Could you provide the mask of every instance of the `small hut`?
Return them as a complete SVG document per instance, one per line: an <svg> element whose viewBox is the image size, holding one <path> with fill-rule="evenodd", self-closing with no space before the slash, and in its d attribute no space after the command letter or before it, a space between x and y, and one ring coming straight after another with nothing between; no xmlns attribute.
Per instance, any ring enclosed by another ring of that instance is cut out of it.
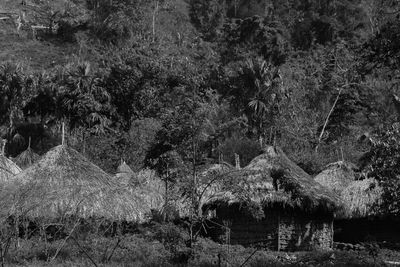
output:
<svg viewBox="0 0 400 267"><path fill-rule="evenodd" d="M223 240L232 244L241 244L247 246L255 246L267 249L288 251L320 249L331 249L333 245L333 217L340 204L339 197L316 182L310 176L287 157L279 147L265 147L264 153L251 161L249 165L240 170L231 171L225 174L225 178L219 183L219 187L203 206L203 210L212 216L217 225L225 225L224 229L215 227L211 236L215 239Z"/></svg>
<svg viewBox="0 0 400 267"><path fill-rule="evenodd" d="M82 218L101 218L113 221L129 221L142 222L146 220L151 211L146 202L141 199L141 194L136 194L120 186L113 181L112 177L97 166L92 163L77 151L65 145L59 145L48 152L37 162L16 176L16 181L19 185L18 197L19 201L15 212L18 212L25 216L36 218L56 219L63 218L70 216Z"/></svg>
<svg viewBox="0 0 400 267"><path fill-rule="evenodd" d="M381 196L382 190L379 186L377 181L371 178L366 178L357 171L357 167L353 164L348 162L340 161L334 163L328 164L322 172L315 176L314 180L327 188L336 192L341 198L343 202L343 208L340 213L337 214L337 218L360 218L374 215L373 206L378 203Z"/></svg>
<svg viewBox="0 0 400 267"><path fill-rule="evenodd" d="M2 140L2 142L0 152L0 182L2 183L11 181L14 177L22 171L16 164L6 157L4 153L5 149L5 140Z"/></svg>
<svg viewBox="0 0 400 267"><path fill-rule="evenodd" d="M32 150L30 143L31 143L31 139L29 137L29 141L27 149L18 155L14 160L14 161L20 168L25 169L35 163L40 157L39 155Z"/></svg>
<svg viewBox="0 0 400 267"><path fill-rule="evenodd" d="M357 168L354 164L344 161L339 161L327 165L322 172L315 176L314 179L315 181L328 188L339 194L351 183L355 180L355 172Z"/></svg>
<svg viewBox="0 0 400 267"><path fill-rule="evenodd" d="M397 240L400 240L400 233L397 229L397 222L390 219L381 217L378 213L378 208L383 190L375 179L365 177L358 171L356 166L347 162L341 161L327 165L323 171L314 178L318 182L327 188L333 190L338 193L343 203L343 207L337 214L335 218L335 241L340 242L364 242L368 238L372 236L376 238L380 236L385 236L386 241L389 231L392 238L397 235Z"/></svg>
<svg viewBox="0 0 400 267"><path fill-rule="evenodd" d="M118 166L116 175L115 176L115 181L123 185L137 185L138 183L134 172L125 161L121 159L121 164Z"/></svg>

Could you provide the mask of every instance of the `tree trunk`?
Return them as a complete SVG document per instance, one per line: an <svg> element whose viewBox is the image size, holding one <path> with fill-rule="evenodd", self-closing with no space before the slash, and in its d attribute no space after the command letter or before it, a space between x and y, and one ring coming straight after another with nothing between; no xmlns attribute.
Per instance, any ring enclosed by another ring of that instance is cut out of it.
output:
<svg viewBox="0 0 400 267"><path fill-rule="evenodd" d="M315 149L316 153L318 150L319 146L321 142L330 118L335 108L340 96L343 89L342 87L339 91L337 96L327 116L320 134L319 137L317 145Z"/></svg>
<svg viewBox="0 0 400 267"><path fill-rule="evenodd" d="M155 30L156 18L159 7L159 1L157 0L155 6L152 17L152 32L153 42L155 42Z"/></svg>

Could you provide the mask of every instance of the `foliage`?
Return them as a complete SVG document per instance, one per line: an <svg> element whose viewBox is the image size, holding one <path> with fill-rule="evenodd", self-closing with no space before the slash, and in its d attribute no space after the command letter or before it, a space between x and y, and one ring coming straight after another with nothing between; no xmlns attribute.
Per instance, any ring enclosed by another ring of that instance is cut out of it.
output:
<svg viewBox="0 0 400 267"><path fill-rule="evenodd" d="M221 40L219 43L219 48L223 63L225 64L234 61L244 60L249 57L260 56L275 65L280 65L285 61L288 50L287 36L285 30L278 21L272 21L267 18L255 16L240 20L231 21L225 24L223 30Z"/></svg>
<svg viewBox="0 0 400 267"><path fill-rule="evenodd" d="M190 5L189 12L191 20L193 24L202 34L204 39L208 41L213 40L218 36L221 27L224 21L225 17L225 3L217 0L206 0L208 1L200 0L190 0Z"/></svg>
<svg viewBox="0 0 400 267"><path fill-rule="evenodd" d="M50 1L38 0L26 6L7 1L7 7L18 15L27 12L22 27L39 24L48 26L58 34L49 34L45 40L28 40L24 34L17 35L4 30L0 39L1 57L13 61L0 66L0 135L8 139L7 154L15 156L25 149L27 138L32 137L32 149L41 154L60 142L61 123L67 123L69 145L76 147L104 169L112 173L122 158L136 171L144 166L156 169L160 177L168 181L172 200L194 191L196 172L202 165L224 159L233 163L233 153L239 154L244 166L256 154L261 145L277 144L310 173L318 172L326 163L340 159L356 160L371 146L366 142L360 144L359 136L368 136L385 124L399 120L392 95L399 95L398 79L399 51L398 1L364 0L311 1L291 0L284 1L204 0L124 0L102 1L98 0Z"/></svg>
<svg viewBox="0 0 400 267"><path fill-rule="evenodd" d="M398 215L400 211L400 199L399 192L400 188L399 171L399 162L400 148L399 146L400 130L398 123L396 123L381 132L372 139L372 147L368 154L363 158L367 166L366 168L368 177L374 178L379 181L379 185L383 188L382 201L381 205L377 207L382 214Z"/></svg>

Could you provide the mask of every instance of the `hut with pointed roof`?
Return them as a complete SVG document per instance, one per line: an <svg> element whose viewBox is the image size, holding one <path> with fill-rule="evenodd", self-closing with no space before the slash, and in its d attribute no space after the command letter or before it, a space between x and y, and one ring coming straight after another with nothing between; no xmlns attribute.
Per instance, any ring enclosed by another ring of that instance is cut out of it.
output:
<svg viewBox="0 0 400 267"><path fill-rule="evenodd" d="M339 194L351 183L355 180L355 172L357 168L354 164L344 161L339 161L327 165L319 174L314 177L315 181L328 188Z"/></svg>
<svg viewBox="0 0 400 267"><path fill-rule="evenodd" d="M264 149L264 153L251 161L249 165L242 169L228 172L220 182L219 187L203 206L204 212L212 215L215 225L222 225L226 227L215 227L211 237L218 240L248 246L255 246L267 249L288 251L322 249L331 249L333 245L333 221L334 215L341 205L339 197L334 193L317 183L303 170L288 158L280 148L269 146Z"/></svg>
<svg viewBox="0 0 400 267"><path fill-rule="evenodd" d="M4 183L7 182L11 181L14 177L22 171L17 165L5 156L5 146L6 142L7 141L3 140L2 141L0 152L0 182Z"/></svg>
<svg viewBox="0 0 400 267"><path fill-rule="evenodd" d="M342 242L364 242L368 238L372 237L383 240L396 239L396 243L400 238L400 232L398 228L398 219L394 218L385 218L384 214L379 213L379 207L383 190L379 185L378 181L372 178L365 177L357 168L354 164L346 162L340 161L334 163L328 164L324 170L314 178L318 182L325 187L334 191L339 195L343 203L343 207L337 214L335 218L335 241Z"/></svg>
<svg viewBox="0 0 400 267"><path fill-rule="evenodd" d="M32 150L31 145L31 138L29 138L29 141L27 149L22 152L16 157L15 157L13 161L17 164L20 168L25 169L35 163L40 157L39 155Z"/></svg>
<svg viewBox="0 0 400 267"><path fill-rule="evenodd" d="M339 161L327 165L323 171L314 177L314 180L329 189L337 193L341 197L343 204L343 208L340 213L337 214L336 218L341 219L363 218L376 215L373 206L379 203L379 200L382 193L382 190L375 179L363 177L363 176L358 170L357 166L349 162Z"/></svg>
<svg viewBox="0 0 400 267"><path fill-rule="evenodd" d="M115 175L115 181L123 185L137 185L138 183L138 181L134 172L130 167L125 161L121 159L121 162L117 169L117 173Z"/></svg>
<svg viewBox="0 0 400 267"><path fill-rule="evenodd" d="M58 145L42 156L40 160L16 176L16 182L20 186L17 194L18 202L15 212L31 218L37 218L54 219L65 218L69 216L83 218L102 218L107 220L116 221L145 222L151 212L147 202L142 199L146 192L130 191L116 183L113 178L74 149L66 145Z"/></svg>

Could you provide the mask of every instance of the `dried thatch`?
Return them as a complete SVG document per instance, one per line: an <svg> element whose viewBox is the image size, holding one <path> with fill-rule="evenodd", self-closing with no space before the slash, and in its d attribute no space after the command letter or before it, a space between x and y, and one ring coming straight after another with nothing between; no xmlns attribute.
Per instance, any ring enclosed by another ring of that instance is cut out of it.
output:
<svg viewBox="0 0 400 267"><path fill-rule="evenodd" d="M137 181L136 186L132 186L132 182L129 188L134 194L139 196L140 198L153 213L157 214L161 214L164 208L165 204L165 185L163 181L157 176L154 170L144 169L135 174L135 181Z"/></svg>
<svg viewBox="0 0 400 267"><path fill-rule="evenodd" d="M371 178L367 179L354 181L342 191L340 195L343 200L344 204L344 210L342 214L339 214L339 218L344 218L348 219L353 218L369 217L370 216L377 215L374 208L378 206L380 202L382 193L382 188L378 184L378 182L374 179Z"/></svg>
<svg viewBox="0 0 400 267"><path fill-rule="evenodd" d="M217 164L208 164L197 169L198 176L197 177L197 185L196 192L199 210L196 212L200 212L203 205L207 203L215 197L216 193L221 191L221 187L225 178L227 173L233 170L235 170L233 166L225 162ZM175 206L178 212L181 217L186 217L190 216L193 209L193 200L191 194L183 194L183 196L175 201Z"/></svg>
<svg viewBox="0 0 400 267"><path fill-rule="evenodd" d="M17 212L30 217L51 219L54 218L62 218L66 216L77 216L83 218L92 217L110 219L108 220L144 221L150 212L150 208L145 201L141 199L145 193L129 190L120 186L114 182L111 176L92 163L72 148L62 145L54 148L47 153L36 163L23 172L16 176L16 180L20 185L18 193L19 200L15 212Z"/></svg>
<svg viewBox="0 0 400 267"><path fill-rule="evenodd" d="M23 169L25 169L33 164L38 160L39 160L40 156L33 151L29 146L27 149L17 156L14 160L14 161L17 165Z"/></svg>
<svg viewBox="0 0 400 267"><path fill-rule="evenodd" d="M16 164L1 154L0 155L0 181L1 183L8 182L11 180L18 174L22 171Z"/></svg>
<svg viewBox="0 0 400 267"><path fill-rule="evenodd" d="M221 181L223 181L228 173L235 170L233 166L225 162L220 163L208 165L207 167L200 171L200 174L198 178L200 184L197 190L197 195L200 197L199 202L200 208L206 203L208 203L211 199L215 197L215 193L222 190L222 185Z"/></svg>
<svg viewBox="0 0 400 267"><path fill-rule="evenodd" d="M348 162L340 161L338 162L332 163L326 166L324 170L316 176L314 178L315 181L339 194L351 183L355 180L355 172L356 166Z"/></svg>
<svg viewBox="0 0 400 267"><path fill-rule="evenodd" d="M225 179L220 185L219 191L214 192L205 205L213 205L243 203L251 203L264 206L272 206L276 205L293 207L308 212L324 212L333 213L341 204L340 198L334 193L328 190L315 181L303 170L288 158L279 147L267 147L264 153L251 161L250 164L241 170L231 171L225 174Z"/></svg>
<svg viewBox="0 0 400 267"><path fill-rule="evenodd" d="M341 197L343 204L343 209L337 214L337 218L342 219L347 219L365 217L375 215L374 206L379 203L382 192L382 188L380 188L377 181L373 179L366 179L358 180L357 173L354 171L357 169L355 165L347 162L340 161L327 165L326 170L324 170L314 178L318 182L325 187L334 191Z"/></svg>
<svg viewBox="0 0 400 267"><path fill-rule="evenodd" d="M130 185L128 184L135 185L137 184L137 178L136 180L135 174L131 168L127 165L125 161L121 161L121 164L118 166L116 175L115 176L116 181L124 185Z"/></svg>

